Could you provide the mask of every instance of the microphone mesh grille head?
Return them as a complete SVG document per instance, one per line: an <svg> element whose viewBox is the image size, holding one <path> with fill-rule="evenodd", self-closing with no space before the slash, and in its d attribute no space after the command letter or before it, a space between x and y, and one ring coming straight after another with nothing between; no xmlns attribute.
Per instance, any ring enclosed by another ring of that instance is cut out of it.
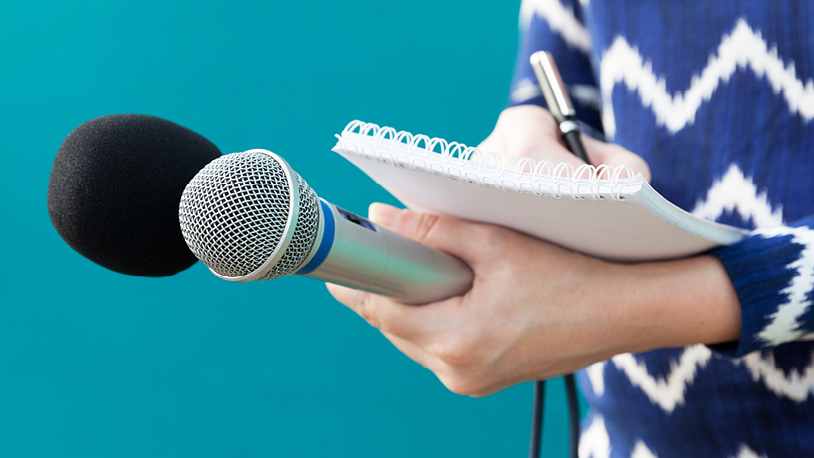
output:
<svg viewBox="0 0 814 458"><path fill-rule="evenodd" d="M299 212L297 224L293 229L295 232L282 258L266 273L257 280L269 280L294 273L301 267L313 248L318 231L319 219L319 202L316 194L299 175L295 173L299 187Z"/></svg>
<svg viewBox="0 0 814 458"><path fill-rule="evenodd" d="M280 164L270 156L255 152L228 154L211 162L192 179L183 192L179 208L179 219L183 236L191 251L214 272L223 277L242 277L253 273L264 265L284 238L290 204L289 182L285 172ZM296 227L291 227L293 236L281 259L262 274L261 281L291 274L297 270L313 248L318 230L319 204L315 193L300 176L295 174L299 188L299 212Z"/></svg>

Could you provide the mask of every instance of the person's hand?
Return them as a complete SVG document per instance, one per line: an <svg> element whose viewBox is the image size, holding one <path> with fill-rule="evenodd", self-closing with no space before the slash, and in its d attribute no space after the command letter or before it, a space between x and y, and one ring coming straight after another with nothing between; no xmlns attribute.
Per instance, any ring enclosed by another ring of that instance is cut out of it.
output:
<svg viewBox="0 0 814 458"><path fill-rule="evenodd" d="M478 147L484 152L494 152L503 155L512 155L520 157L527 157L537 160L547 160L557 164L561 162L571 163L576 168L584 163L566 148L554 117L546 110L536 105L521 105L505 109L501 114L492 133ZM642 158L630 151L618 145L599 141L582 134L581 138L591 164L597 166L604 164L615 166L624 165L630 166L636 174L641 173L648 182L650 178L650 169Z"/></svg>
<svg viewBox="0 0 814 458"><path fill-rule="evenodd" d="M380 204L371 205L370 219L407 237L460 258L471 266L475 275L473 286L465 295L426 305L407 305L382 296L329 284L330 293L381 331L402 352L431 371L453 392L475 396L486 395L520 382L547 378L570 372L619 353L705 342L720 342L736 338L740 327L740 310L729 280L716 258L705 256L671 262L634 265L613 264L582 255L501 227L467 222L454 218L417 213Z"/></svg>

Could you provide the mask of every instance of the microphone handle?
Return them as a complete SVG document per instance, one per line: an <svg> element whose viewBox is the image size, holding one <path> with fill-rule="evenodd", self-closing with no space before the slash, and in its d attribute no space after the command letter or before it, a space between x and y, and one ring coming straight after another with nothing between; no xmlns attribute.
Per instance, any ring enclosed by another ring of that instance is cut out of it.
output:
<svg viewBox="0 0 814 458"><path fill-rule="evenodd" d="M324 222L318 246L314 247L315 252L310 261L295 274L388 296L409 304L420 304L432 302L463 294L471 287L474 276L468 265L449 254L427 247L336 206L320 198L321 209L320 216Z"/></svg>

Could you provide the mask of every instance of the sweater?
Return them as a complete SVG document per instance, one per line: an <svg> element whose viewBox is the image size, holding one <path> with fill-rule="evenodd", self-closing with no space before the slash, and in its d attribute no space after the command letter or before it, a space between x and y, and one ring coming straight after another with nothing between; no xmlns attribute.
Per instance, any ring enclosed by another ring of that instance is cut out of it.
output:
<svg viewBox="0 0 814 458"><path fill-rule="evenodd" d="M531 103L545 106L528 59L538 49L552 52L573 100L579 120L596 133L642 156L650 166L653 187L671 202L700 217L753 230L743 242L714 250L731 278L742 308L742 329L739 341L721 345L661 349L643 353L619 355L579 372L578 381L591 410L584 423L579 448L581 458L720 457L753 458L814 456L814 341L814 244L814 2L802 1L695 2L668 0L523 0L520 17L521 40L510 93L510 105Z"/></svg>

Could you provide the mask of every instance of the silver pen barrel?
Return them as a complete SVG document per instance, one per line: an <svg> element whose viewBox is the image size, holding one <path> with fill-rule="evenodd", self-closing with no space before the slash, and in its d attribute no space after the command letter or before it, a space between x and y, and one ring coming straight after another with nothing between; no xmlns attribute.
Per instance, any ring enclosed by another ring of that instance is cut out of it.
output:
<svg viewBox="0 0 814 458"><path fill-rule="evenodd" d="M576 113L570 98L566 90L555 62L551 53L544 51L537 51L529 58L550 111L560 124L568 118L574 117Z"/></svg>

